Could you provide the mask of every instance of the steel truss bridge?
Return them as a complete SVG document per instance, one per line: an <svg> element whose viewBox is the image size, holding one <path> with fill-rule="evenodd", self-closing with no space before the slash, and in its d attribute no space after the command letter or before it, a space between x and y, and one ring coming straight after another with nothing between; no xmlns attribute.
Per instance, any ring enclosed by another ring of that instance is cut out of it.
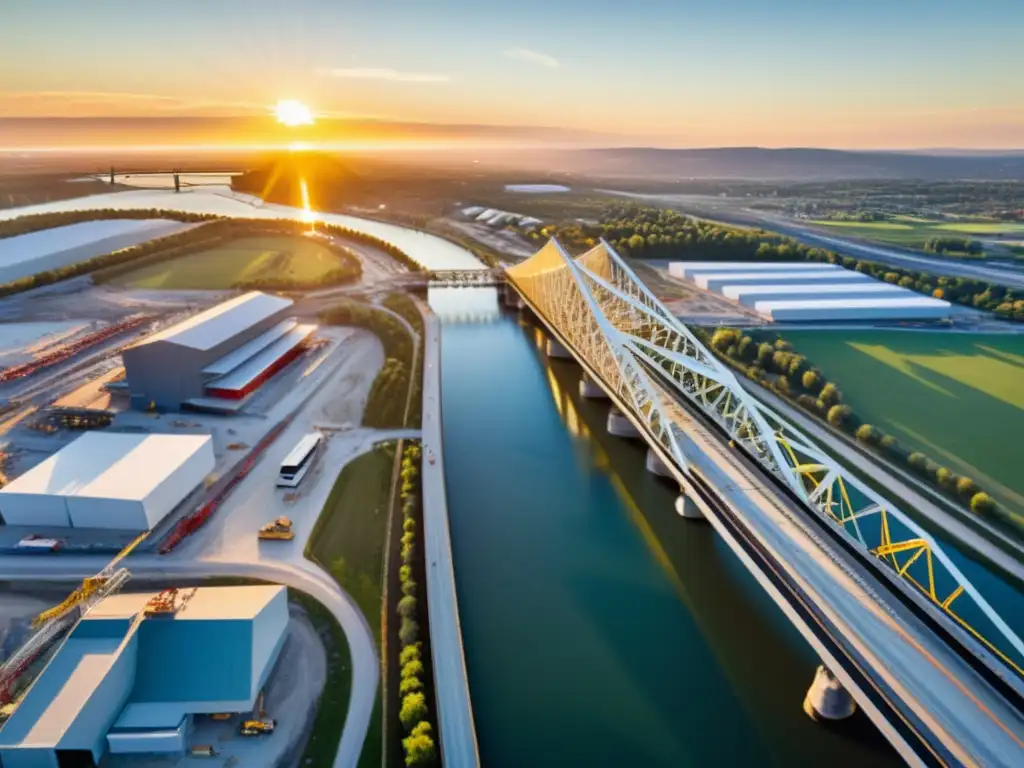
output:
<svg viewBox="0 0 1024 768"><path fill-rule="evenodd" d="M508 284L628 418L702 512L823 659L825 665L911 765L1024 766L1024 644L932 538L892 502L877 494L787 421L763 405L740 385L734 374L653 296L621 257L605 241L577 258L570 257L554 239L528 260L507 269Z"/></svg>

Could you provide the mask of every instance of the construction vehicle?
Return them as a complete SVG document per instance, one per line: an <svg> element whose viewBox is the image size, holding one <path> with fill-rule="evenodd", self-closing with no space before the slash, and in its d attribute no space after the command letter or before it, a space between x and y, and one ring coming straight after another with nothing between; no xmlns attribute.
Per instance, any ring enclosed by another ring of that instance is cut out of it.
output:
<svg viewBox="0 0 1024 768"><path fill-rule="evenodd" d="M210 715L210 719L217 721L225 721L231 719L232 715L231 713L215 713Z"/></svg>
<svg viewBox="0 0 1024 768"><path fill-rule="evenodd" d="M246 736L250 736L267 735L273 733L276 726L276 720L270 719L253 719L244 721L241 725L240 734Z"/></svg>
<svg viewBox="0 0 1024 768"><path fill-rule="evenodd" d="M279 517L274 521L265 525L259 530L258 539L273 539L290 540L294 538L294 533L292 530L292 521L286 517Z"/></svg>
<svg viewBox="0 0 1024 768"><path fill-rule="evenodd" d="M198 745L190 748L189 753L191 756L200 757L216 757L217 753L212 745Z"/></svg>
<svg viewBox="0 0 1024 768"><path fill-rule="evenodd" d="M41 536L33 534L26 537L20 540L16 547L17 551L28 552L55 552L61 549L63 545L63 541L59 539L41 537Z"/></svg>
<svg viewBox="0 0 1024 768"><path fill-rule="evenodd" d="M172 616L185 607L195 593L195 588L181 593L178 588L169 588L162 591L148 601L142 612L147 617Z"/></svg>

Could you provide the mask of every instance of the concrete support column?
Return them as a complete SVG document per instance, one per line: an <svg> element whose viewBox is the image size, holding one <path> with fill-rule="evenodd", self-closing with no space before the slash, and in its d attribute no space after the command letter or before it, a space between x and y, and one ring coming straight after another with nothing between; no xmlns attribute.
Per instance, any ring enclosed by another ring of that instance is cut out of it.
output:
<svg viewBox="0 0 1024 768"><path fill-rule="evenodd" d="M515 289L509 285L505 285L504 301L506 306L518 309L524 309L526 304Z"/></svg>
<svg viewBox="0 0 1024 768"><path fill-rule="evenodd" d="M603 388L598 384L585 372L579 384L579 392L582 397L593 399L607 399L608 397Z"/></svg>
<svg viewBox="0 0 1024 768"><path fill-rule="evenodd" d="M678 514L685 519L700 520L706 519L703 512L689 495L681 488L681 493L677 498L675 504L675 509Z"/></svg>
<svg viewBox="0 0 1024 768"><path fill-rule="evenodd" d="M814 720L840 720L850 717L856 710L856 704L852 697L826 666L819 665L812 683L806 695L804 702L804 712Z"/></svg>
<svg viewBox="0 0 1024 768"><path fill-rule="evenodd" d="M610 434L619 437L632 438L641 436L634 424L614 405L609 412L607 420L607 429Z"/></svg>
<svg viewBox="0 0 1024 768"><path fill-rule="evenodd" d="M649 448L647 452L645 463L647 471L659 476L668 477L673 477L669 468L653 449Z"/></svg>
<svg viewBox="0 0 1024 768"><path fill-rule="evenodd" d="M546 344L546 350L548 357L554 358L573 359L573 355L559 342L556 339L548 338Z"/></svg>

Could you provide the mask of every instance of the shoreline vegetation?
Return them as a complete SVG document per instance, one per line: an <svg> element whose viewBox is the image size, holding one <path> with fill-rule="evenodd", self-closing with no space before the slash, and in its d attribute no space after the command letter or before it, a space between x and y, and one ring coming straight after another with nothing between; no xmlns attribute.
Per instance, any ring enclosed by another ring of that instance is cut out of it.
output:
<svg viewBox="0 0 1024 768"><path fill-rule="evenodd" d="M747 229L696 219L676 211L636 204L616 204L604 205L595 221L550 223L539 229L520 233L540 246L548 237L555 236L573 253L593 247L602 237L624 256L639 260L652 259L677 260L775 262L806 260L831 263L919 293L996 314L1000 319L1024 322L1024 293L995 283L967 278L941 276L929 271L919 271L895 267L868 260L845 257L831 251L806 246L792 238L762 230Z"/></svg>

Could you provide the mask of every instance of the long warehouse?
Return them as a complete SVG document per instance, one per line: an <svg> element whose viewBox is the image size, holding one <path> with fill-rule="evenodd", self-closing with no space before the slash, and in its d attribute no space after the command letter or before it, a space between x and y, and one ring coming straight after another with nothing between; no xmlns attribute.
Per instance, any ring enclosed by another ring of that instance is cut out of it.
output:
<svg viewBox="0 0 1024 768"><path fill-rule="evenodd" d="M140 531L150 530L200 485L214 469L215 461L212 439L209 435L132 434L89 431L37 466L0 489L0 511L6 524L14 526L92 528Z"/></svg>
<svg viewBox="0 0 1024 768"><path fill-rule="evenodd" d="M951 315L951 305L945 301L923 296L910 295L909 297L845 299L816 299L773 301L759 301L754 306L756 311L776 322L853 321L884 319L891 320L948 320Z"/></svg>
<svg viewBox="0 0 1024 768"><path fill-rule="evenodd" d="M753 307L759 302L768 301L813 299L818 298L824 299L908 297L909 292L892 284L874 281L822 285L818 284L750 285L728 285L722 291L722 295L746 306Z"/></svg>
<svg viewBox="0 0 1024 768"><path fill-rule="evenodd" d="M176 410L190 401L211 397L237 400L245 397L302 351L316 329L316 325L302 325L286 317L294 303L289 299L253 291L224 302L145 339L122 352L133 405L146 408L151 404L161 409Z"/></svg>
<svg viewBox="0 0 1024 768"><path fill-rule="evenodd" d="M772 262L764 263L756 262L670 262L669 267L669 274L676 277L692 279L695 274L699 273L756 271L761 272L833 272L842 268L838 265L827 263L805 262Z"/></svg>

